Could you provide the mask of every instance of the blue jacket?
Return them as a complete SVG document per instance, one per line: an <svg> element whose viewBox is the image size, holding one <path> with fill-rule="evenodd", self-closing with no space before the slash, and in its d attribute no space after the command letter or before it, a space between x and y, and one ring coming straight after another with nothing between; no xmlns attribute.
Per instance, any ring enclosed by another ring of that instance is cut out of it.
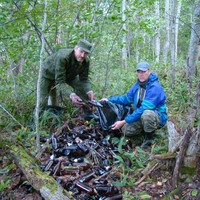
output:
<svg viewBox="0 0 200 200"><path fill-rule="evenodd" d="M158 114L160 117L160 122L163 127L166 123L168 118L167 113L167 108L165 103L166 99L166 96L164 91L158 80L158 76L156 74L152 73L151 73L149 77L148 81L146 85L146 93L141 105L138 109L137 107L138 99L138 92L139 84L137 81L124 96L115 96L108 98L109 101L117 104L126 105L133 104L134 109L133 113L126 116L125 119L126 123L132 123L138 121L145 110L155 110Z"/></svg>

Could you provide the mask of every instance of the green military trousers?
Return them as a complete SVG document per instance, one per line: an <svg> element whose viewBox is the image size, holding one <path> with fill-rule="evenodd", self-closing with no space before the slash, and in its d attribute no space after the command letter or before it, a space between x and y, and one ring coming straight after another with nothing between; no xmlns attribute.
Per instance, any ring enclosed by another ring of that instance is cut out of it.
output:
<svg viewBox="0 0 200 200"><path fill-rule="evenodd" d="M126 123L122 128L122 131L124 135L128 136L132 136L137 135L144 131L144 132L149 133L150 133L156 130L157 129L161 128L159 115L154 111L152 110L145 110L142 115L140 119L141 120L139 120L135 122L130 124Z"/></svg>
<svg viewBox="0 0 200 200"><path fill-rule="evenodd" d="M53 105L56 105L56 95L55 82L56 81L52 80L42 77L40 84L40 111L44 111L45 108L48 104L48 99L51 103L49 104Z"/></svg>
<svg viewBox="0 0 200 200"><path fill-rule="evenodd" d="M88 100L87 92L87 88L85 86L84 82L82 81L77 77L72 81L68 82L68 83L61 86L55 87L55 81L42 77L40 84L40 111L44 111L44 110L47 105L57 105L57 95L61 95L56 93L58 92L63 94L62 95L63 99L66 99L66 95L68 98L70 94L73 90L81 99L86 100ZM48 103L49 100L49 104Z"/></svg>

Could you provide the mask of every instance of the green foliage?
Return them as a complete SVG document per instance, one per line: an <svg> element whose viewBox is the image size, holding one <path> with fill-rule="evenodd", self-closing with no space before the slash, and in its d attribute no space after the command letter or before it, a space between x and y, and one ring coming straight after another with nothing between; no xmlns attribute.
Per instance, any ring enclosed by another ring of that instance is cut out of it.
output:
<svg viewBox="0 0 200 200"><path fill-rule="evenodd" d="M150 154L139 147L136 148L137 153L135 155L131 150L129 151L125 151L123 147L127 145L127 139L123 137L119 138L112 138L112 143L114 144L118 144L118 153L113 157L115 158L118 165L116 169L116 171L120 171L122 172L120 181L117 181L112 184L116 184L114 185L122 187L125 186L133 186L136 180L132 174L131 179L129 175L134 172L135 176L137 175L137 170L142 168L143 170L146 165L146 162Z"/></svg>
<svg viewBox="0 0 200 200"><path fill-rule="evenodd" d="M144 149L138 146L136 147L134 153L132 149L124 151L125 147L126 147L126 149L130 139L124 137L118 138L112 138L112 143L116 145L117 143L118 147L118 153L113 157L117 160L114 162L118 163L118 164L114 170L118 173L120 172L120 180L118 181L113 182L113 184L119 187L129 187L133 186L138 179L138 176L141 172L147 165L149 161L149 157L152 155L156 154L167 153L168 150L166 144L167 136L162 134L164 130L159 130L161 131L157 133L157 136L155 140L155 144L151 146L151 151L147 151ZM149 196L148 195L144 190L144 193L138 193L133 199L141 198ZM125 192L123 195L126 198L124 199L128 198L129 194ZM133 141L135 140L134 138Z"/></svg>
<svg viewBox="0 0 200 200"><path fill-rule="evenodd" d="M0 191L2 191L7 188L9 188L11 180L9 179L11 178L6 178L3 180L1 180L0 185Z"/></svg>
<svg viewBox="0 0 200 200"><path fill-rule="evenodd" d="M199 191L197 189L193 189L191 192L192 196L195 197L198 195Z"/></svg>
<svg viewBox="0 0 200 200"><path fill-rule="evenodd" d="M184 166L181 168L181 173L183 174L187 174L191 176L194 176L196 172L194 171L197 171L193 168L191 168Z"/></svg>
<svg viewBox="0 0 200 200"><path fill-rule="evenodd" d="M0 174L5 174L9 172L9 171L13 169L13 164L11 164L2 169L0 169Z"/></svg>
<svg viewBox="0 0 200 200"><path fill-rule="evenodd" d="M1 178L0 187L0 192L4 190L5 189L10 187L10 183L11 181L9 176L5 176L2 180ZM1 169L0 170L0 174L4 174L5 175L9 173L9 170L10 172L13 168L14 167L13 164L9 164L11 165L7 165L5 168Z"/></svg>
<svg viewBox="0 0 200 200"><path fill-rule="evenodd" d="M52 112L49 112L48 110L44 112L42 117L41 118L41 126L46 124L50 124L52 126L56 124L58 124L58 126L61 126L61 120L58 115L57 115Z"/></svg>
<svg viewBox="0 0 200 200"><path fill-rule="evenodd" d="M152 46L148 41L153 38L158 26L163 26L163 11L160 20L155 19L154 14L154 0L150 1L133 1L127 2L126 19L127 30L130 35L130 56L127 69L122 68L121 52L123 45L121 39L124 33L122 27L123 23L121 15L121 1L106 1L99 4L92 0L84 1L67 1L61 0L59 6L57 0L48 2L47 17L47 23L45 32L46 44L46 48L50 54L49 46L53 49L59 46L64 47L68 46L72 48L80 37L88 38L95 46L91 55L91 76L92 86L97 99L114 95L120 95L126 93L136 80L135 67L138 61L135 58L138 53L140 61L146 59L152 64L154 70L158 73L161 83L164 87L167 94L167 103L169 110L169 116L176 116L181 112L181 120L188 107L189 89L188 84L185 79L184 70L184 61L180 60L185 56L180 50L180 59L176 71L176 82L172 89L170 86L170 64L154 63L154 55ZM18 122L26 127L27 123L31 119L36 100L36 87L38 75L40 50L41 46L40 40L38 36L43 18L43 12L44 6L43 2L34 2L30 1L18 1L15 5L13 1L3 2L0 7L1 11L0 17L1 21L1 44L0 71L1 83L0 87L1 91L1 102L5 108ZM1 119L0 126L7 130L13 130L18 127L18 123L12 120L5 112L1 110ZM185 33L184 40L179 39L180 44L185 48L186 40L190 36L188 27L183 26L179 29L181 34ZM61 36L62 44L55 44L56 36L58 32ZM42 122L42 126L49 123L50 120L47 115ZM16 72L21 62L22 68L21 73ZM188 24L189 18L184 13L184 19ZM69 106L69 117L73 112ZM184 4L184 8L186 11L189 6ZM56 123L60 123L59 119L55 119ZM49 54L45 52L45 58Z"/></svg>
<svg viewBox="0 0 200 200"><path fill-rule="evenodd" d="M146 60L150 63L153 69L159 76L159 80L164 88L167 95L167 102L169 117L175 119L178 123L180 127L185 126L185 120L188 107L188 100L191 93L195 93L198 80L193 77L192 90L189 86L185 73L185 58L187 54L191 30L190 23L193 3L189 4L183 1L179 27L178 50L178 60L175 71L172 73L170 55L168 57L168 63L164 64L155 62L155 53L154 40L160 27L161 32L160 39L162 48L165 41L164 2L160 2L160 18L156 19L154 6L155 0L135 0L127 1L126 17L126 21L122 21L121 0L101 1L88 0L80 1L53 0L48 2L47 7L47 22L45 32L45 58L53 51L57 48L74 47L80 38L88 38L94 45L93 51L90 56L91 64L91 75L92 87L95 93L96 98L99 99L106 97L125 94L137 79L135 71L135 66L139 61ZM30 128L28 124L33 118L33 112L36 102L36 89L38 74L41 44L40 35L44 12L44 1L8 1L0 2L0 24L1 38L0 42L1 46L0 51L0 89L1 93L0 106L0 129L11 137L13 132L17 132L16 140L21 142L33 152L35 152L35 140L34 123ZM135 152L129 151L125 152L123 148L127 141L125 138L113 138L112 142L118 145L118 149L119 153L115 157L117 164L115 171L120 173L120 181L116 181L114 184L120 187L132 187L138 178L138 174L146 167L151 154L167 153L167 130L161 129L158 134L158 136L155 140L150 152L146 152L143 148L137 147ZM49 112L45 112L40 123L40 135L43 137L49 137L52 131L60 126L66 118L73 117L79 109L72 107L68 101L65 105L60 105L66 109L61 117ZM150 199L148 192L136 193L133 197L132 193L125 190L123 194L123 199L127 200L140 199ZM122 48L128 44L127 70L122 68ZM7 177L0 182L0 191L9 187L11 178ZM0 170L0 173L7 173L12 169L11 165L6 168ZM175 72L175 83L171 88L171 74ZM198 190L191 190L192 197L198 196ZM61 43L56 43L56 39L59 34L61 37ZM128 39L126 42L122 41L125 33ZM199 118L195 122L195 127L200 123ZM126 30L122 27L126 23ZM94 123L90 121L90 126ZM186 182L191 181L188 178Z"/></svg>
<svg viewBox="0 0 200 200"><path fill-rule="evenodd" d="M14 117L19 123L23 125L27 123L28 117L30 120L30 114L33 110L34 102L34 98L33 96L35 92L35 90L34 92L35 87L33 83L30 89L29 85L28 87L26 82L27 76L20 75L16 77L17 76L11 75L14 77L10 77L1 81L2 83L1 88L2 94L1 92L2 97L1 100L3 104L2 105L8 113ZM11 118L5 111L0 108L0 112L2 113L1 118L2 116L1 126L5 127L5 128L9 129L9 127L19 125L15 121L11 120Z"/></svg>
<svg viewBox="0 0 200 200"><path fill-rule="evenodd" d="M152 198L146 191L138 192L134 195L130 192L125 191L123 195L123 199L126 200L139 200L137 199L146 200L150 200Z"/></svg>

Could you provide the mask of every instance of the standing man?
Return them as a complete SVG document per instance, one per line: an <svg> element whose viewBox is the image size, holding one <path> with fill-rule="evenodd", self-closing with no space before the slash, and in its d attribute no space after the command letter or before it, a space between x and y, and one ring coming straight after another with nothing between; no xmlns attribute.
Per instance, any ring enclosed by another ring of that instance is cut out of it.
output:
<svg viewBox="0 0 200 200"><path fill-rule="evenodd" d="M117 104L126 105L133 104L134 109L133 113L126 116L124 120L118 121L113 124L112 129L113 130L122 128L122 132L127 136L131 136L145 132L147 137L150 139L155 130L160 128L166 124L168 118L167 114L167 110L165 102L166 100L166 96L164 91L158 80L158 76L151 71L149 63L145 62L140 62L137 66L136 70L138 79L137 81L124 96L114 96L107 99L103 97L102 101L109 101Z"/></svg>
<svg viewBox="0 0 200 200"><path fill-rule="evenodd" d="M42 78L40 86L41 95L40 98L40 111L44 111L46 106L48 105L48 98L52 105L56 105L56 93L62 97L67 94L70 98L73 104L78 105L76 106L81 107L80 102L83 101L94 100L94 94L91 88L89 77L89 70L90 62L88 58L89 53L91 53L92 45L91 43L83 39L81 39L76 46L72 49L61 49L49 56L44 63L42 70ZM84 113L84 117L88 120L97 117L92 112L87 110L83 108Z"/></svg>

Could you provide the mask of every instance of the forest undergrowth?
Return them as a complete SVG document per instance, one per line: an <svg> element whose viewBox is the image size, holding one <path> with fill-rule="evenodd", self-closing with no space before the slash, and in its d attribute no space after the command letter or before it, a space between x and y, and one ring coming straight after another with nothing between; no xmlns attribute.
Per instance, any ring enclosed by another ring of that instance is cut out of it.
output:
<svg viewBox="0 0 200 200"><path fill-rule="evenodd" d="M132 199L185 199L196 200L199 198L200 180L198 176L196 175L194 170L184 169L183 167L179 180L179 186L176 188L172 187L172 180L175 158L169 159L165 158L168 148L167 127L157 130L156 135L149 146L143 147L140 145L144 138L140 137L132 138L121 140L112 135L112 140L118 147L119 151L117 157L118 161L116 166L115 173L121 178L113 183L119 190L125 200ZM2 200L13 199L42 199L41 195L31 186L29 182L23 174L21 170L7 153L7 149L5 145L1 144L1 164L0 177L1 181L0 186L1 195L0 197ZM63 113L63 117L52 118L50 117L43 121L43 130L41 133L41 138L50 138L52 133L56 131L60 127L67 121L75 124L79 122L78 126L91 127L95 128L95 123L81 120L79 111L76 110L74 113L71 113L73 117L69 119L69 112ZM20 129L16 125L14 135L6 135L2 133L0 137L7 137L14 141L13 142L17 144L22 144L28 151L34 155L36 153L35 148L35 135L33 130L29 127ZM131 141L131 147L127 153L123 148L123 146L127 146ZM86 197L89 199L102 199L93 197ZM156 159L157 154L161 156L161 159Z"/></svg>

